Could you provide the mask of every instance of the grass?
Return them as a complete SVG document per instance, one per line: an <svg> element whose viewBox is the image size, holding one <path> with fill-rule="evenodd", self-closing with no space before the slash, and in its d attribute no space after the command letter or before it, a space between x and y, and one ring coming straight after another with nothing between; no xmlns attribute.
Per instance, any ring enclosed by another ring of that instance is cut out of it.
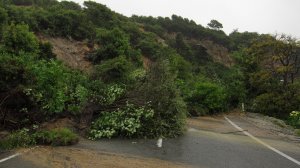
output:
<svg viewBox="0 0 300 168"><path fill-rule="evenodd" d="M78 136L69 129L67 128L56 128L58 129L38 131L34 134L36 141L38 144L42 144L56 146L63 146L76 144L79 141Z"/></svg>
<svg viewBox="0 0 300 168"><path fill-rule="evenodd" d="M56 129L50 130L46 130L38 131L34 133L29 133L31 132L27 129L23 129L13 132L8 136L5 138L0 140L0 149L4 150L8 150L16 148L33 146L38 144L43 145L61 146L72 145L77 143L79 139L77 135L69 129L67 128L58 128Z"/></svg>
<svg viewBox="0 0 300 168"><path fill-rule="evenodd" d="M9 150L15 148L24 147L28 147L36 144L36 143L35 139L31 136L28 129L22 129L11 133L10 135L5 138L0 140L0 149Z"/></svg>

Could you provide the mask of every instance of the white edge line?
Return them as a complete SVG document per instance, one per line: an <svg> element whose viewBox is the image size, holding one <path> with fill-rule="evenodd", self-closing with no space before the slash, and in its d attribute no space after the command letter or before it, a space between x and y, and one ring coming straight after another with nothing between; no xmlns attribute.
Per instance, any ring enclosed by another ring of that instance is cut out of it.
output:
<svg viewBox="0 0 300 168"><path fill-rule="evenodd" d="M29 151L39 147L40 146L36 146L32 148L30 148L26 150L21 153L17 153L13 155L7 157L0 160L0 163L2 163L6 161L14 158L21 155L23 152L23 154L28 152Z"/></svg>
<svg viewBox="0 0 300 168"><path fill-rule="evenodd" d="M22 154L19 153L17 153L15 154L0 160L0 163L4 162L8 160L16 157Z"/></svg>
<svg viewBox="0 0 300 168"><path fill-rule="evenodd" d="M246 135L248 136L259 143L273 151L289 160L297 164L298 165L300 165L300 162L297 160L278 150L262 141L251 134L249 132L245 131L240 127L233 122L225 116L223 117L233 126L237 129L242 132Z"/></svg>

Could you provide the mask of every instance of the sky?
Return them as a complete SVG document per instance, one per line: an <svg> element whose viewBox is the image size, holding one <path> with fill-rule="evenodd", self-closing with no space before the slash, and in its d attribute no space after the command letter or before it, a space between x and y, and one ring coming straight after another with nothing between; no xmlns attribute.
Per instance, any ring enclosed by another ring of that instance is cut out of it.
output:
<svg viewBox="0 0 300 168"><path fill-rule="evenodd" d="M169 17L174 14L193 20L198 24L205 26L214 18L223 24L223 30L228 34L237 28L241 32L247 31L251 32L268 33L272 34L279 33L283 33L294 36L299 39L300 37L300 0L93 0L97 2L105 5L111 9L126 16L130 16L134 14L145 16L152 16L156 17L158 16ZM81 4L84 0L72 0Z"/></svg>

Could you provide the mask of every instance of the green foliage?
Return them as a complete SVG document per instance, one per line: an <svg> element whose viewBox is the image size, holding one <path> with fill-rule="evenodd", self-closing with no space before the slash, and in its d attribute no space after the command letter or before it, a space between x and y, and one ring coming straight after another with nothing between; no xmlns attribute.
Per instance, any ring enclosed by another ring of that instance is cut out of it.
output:
<svg viewBox="0 0 300 168"><path fill-rule="evenodd" d="M25 76L26 72L25 67L26 66L23 58L22 57L18 57L11 54L5 53L0 53L0 91L2 92L6 92L10 90L14 90L14 88L18 87L18 86L26 83L26 79ZM28 59L28 57L24 55L25 58Z"/></svg>
<svg viewBox="0 0 300 168"><path fill-rule="evenodd" d="M297 60L298 56L296 54L299 48L293 39L285 35L274 37L267 35L262 35L257 38L249 48L238 51L234 53L234 56L242 68L241 69L245 77L244 81L248 91L247 97L249 104L249 110L263 113L268 115L287 119L289 112L299 108L299 87L298 77L299 73L296 67L300 64Z"/></svg>
<svg viewBox="0 0 300 168"><path fill-rule="evenodd" d="M225 111L227 108L227 97L226 93L225 88L214 83L206 81L201 82L200 80L199 82L195 84L194 88L195 88L191 95L187 100L191 109L191 113L194 114L201 114L199 115L211 114ZM199 110L201 111L196 111Z"/></svg>
<svg viewBox="0 0 300 168"><path fill-rule="evenodd" d="M23 147L27 147L38 144L47 145L59 146L72 145L78 142L78 136L71 131L70 129L66 128L59 128L51 130L46 130L38 131L33 133L28 130L30 129L23 128L23 129L13 132L8 136L5 138L0 140L0 149L7 149L5 150Z"/></svg>
<svg viewBox="0 0 300 168"><path fill-rule="evenodd" d="M108 8L104 5L95 2L89 1L85 1L84 4L85 8L84 9L88 19L95 25L99 27L108 28L110 28L115 27L118 21L116 17L117 17L115 13L114 13Z"/></svg>
<svg viewBox="0 0 300 168"><path fill-rule="evenodd" d="M1 139L0 142L0 149L5 149L7 150L15 148L24 147L28 147L36 144L36 142L33 136L31 136L28 129L24 128L23 129L16 131L12 133L7 137L5 139Z"/></svg>
<svg viewBox="0 0 300 168"><path fill-rule="evenodd" d="M193 56L194 56L192 52L191 47L184 41L183 36L183 35L179 33L179 34L176 35L175 46L176 49L178 53L188 60L190 61L194 60Z"/></svg>
<svg viewBox="0 0 300 168"><path fill-rule="evenodd" d="M155 137L173 137L183 133L187 111L186 103L191 114L211 114L238 107L241 102L245 102L249 110L279 117L287 118L289 112L300 108L299 61L300 47L296 40L284 35L275 37L247 32L240 33L236 30L228 36L221 30L222 24L214 19L207 25L211 28L206 28L189 19L174 15L170 17L144 17L134 16L128 18L112 11L104 5L89 1L85 2L83 7L74 2L50 0L0 0L0 95L1 107L10 117L19 119L17 125L33 122L38 118L42 120L66 113L76 114L87 109L89 105L101 107L104 112L95 123L95 130L92 137L130 136ZM95 65L92 73L87 76L80 72L66 67L55 59L50 43L39 42L34 33L40 36L50 36L67 38L71 41L77 40L89 44L90 52L88 57ZM206 42L228 49L235 65L228 67L215 62L217 58L210 56L218 52L218 47L206 46ZM149 102L154 114L146 120L142 119L141 108L145 106L145 102ZM48 141L55 133L40 133ZM123 107L126 101L136 105L132 107ZM111 109L121 108L110 113ZM131 117L130 113L138 113ZM116 122L123 124L115 126ZM120 120L123 116L127 120ZM151 60L140 59L145 57ZM125 115L126 110L131 112Z"/></svg>
<svg viewBox="0 0 300 168"><path fill-rule="evenodd" d="M299 97L299 93L294 94L296 93L295 92L291 90L287 90L283 92L270 91L272 92L263 93L254 98L253 104L251 108L252 111L259 112L264 114L281 118L287 118L289 114L288 111L291 111L296 108L297 109L299 108L299 104L300 100Z"/></svg>
<svg viewBox="0 0 300 168"><path fill-rule="evenodd" d="M124 86L123 86L119 84L114 84L106 85L101 82L102 81L97 80L95 81L93 81L90 86L91 86L90 90L91 100L92 102L97 103L103 105L110 105L114 103L117 99L124 95L125 91Z"/></svg>
<svg viewBox="0 0 300 168"><path fill-rule="evenodd" d="M80 107L87 101L88 94L88 90L79 82L86 78L78 73L71 72L67 69L62 64L57 61L52 60L48 61L43 60L33 64L29 67L31 74L30 79L34 79L28 87L24 91L28 97L29 95L37 105L41 107L47 114L60 113L67 109L68 104L70 109L72 113L76 113L80 111Z"/></svg>
<svg viewBox="0 0 300 168"><path fill-rule="evenodd" d="M300 112L298 111L292 111L289 116L288 119L288 123L294 127L296 128L300 128Z"/></svg>
<svg viewBox="0 0 300 168"><path fill-rule="evenodd" d="M150 36L146 36L144 39L140 40L138 44L137 43L137 47L141 49L142 54L152 59L153 60L157 59L156 55L158 50L160 49L160 45L156 42L154 38Z"/></svg>
<svg viewBox="0 0 300 168"><path fill-rule="evenodd" d="M173 71L176 72L177 72L177 78L180 79L187 81L191 79L192 77L192 64L184 59L183 57L174 53L173 57L171 59L171 66Z"/></svg>
<svg viewBox="0 0 300 168"><path fill-rule="evenodd" d="M56 57L54 53L52 51L53 45L52 47L51 43L47 42L43 43L44 42L40 42L39 45L39 51L38 55L39 59L47 59L45 60L54 59Z"/></svg>
<svg viewBox="0 0 300 168"><path fill-rule="evenodd" d="M145 134L140 136L153 137L175 137L183 134L185 127L185 122L187 111L185 103L180 96L179 92L177 89L175 81L176 74L171 71L169 60L165 59L166 60L160 60L151 66L150 72L147 74L144 85L140 89L140 91L146 101L149 101L154 111L154 118L145 122L146 126L140 131Z"/></svg>
<svg viewBox="0 0 300 168"><path fill-rule="evenodd" d="M164 18L160 17L156 18L150 16L148 17L142 16L138 16L134 15L131 19L139 23L145 24L147 28L148 27L154 27L152 26L161 27L167 32L170 33L175 33L180 32L187 37L190 38L202 40L203 39L209 39L213 41L218 44L220 44L226 47L228 47L231 45L230 40L226 34L223 31L206 28L200 25L198 25L192 20L175 15L174 16L173 14L171 18L168 17ZM146 29L155 33L158 30L154 29Z"/></svg>
<svg viewBox="0 0 300 168"><path fill-rule="evenodd" d="M228 106L235 108L240 104L244 102L246 98L246 94L247 92L245 84L245 77L239 67L233 67L227 71L225 71L225 73L223 76L223 84L225 88L227 96L227 102Z"/></svg>
<svg viewBox="0 0 300 168"><path fill-rule="evenodd" d="M238 30L234 30L233 32L229 34L229 38L231 39L232 43L231 49L236 51L237 50L250 47L252 44L253 43L258 39L259 35L258 33L254 32L241 32L243 33L236 31Z"/></svg>
<svg viewBox="0 0 300 168"><path fill-rule="evenodd" d="M4 26L7 21L8 15L6 10L0 6L0 33L1 31L0 36L0 40L2 37L2 32L3 26L3 24Z"/></svg>
<svg viewBox="0 0 300 168"><path fill-rule="evenodd" d="M67 10L81 11L82 10L81 6L77 3L70 1L64 1L60 2L58 5L57 3L57 8Z"/></svg>
<svg viewBox="0 0 300 168"><path fill-rule="evenodd" d="M93 27L87 20L85 16L82 12L80 12L73 10L62 10L56 9L58 10L53 10L45 19L46 23L45 27L50 35L52 35L64 37L73 38L77 40L82 40L87 38L91 38L91 37L93 33L94 32Z"/></svg>
<svg viewBox="0 0 300 168"><path fill-rule="evenodd" d="M138 134L141 134L140 130L146 125L144 125L147 120L151 120L153 116L153 110L148 107L137 107L131 104L127 104L124 108L119 109L115 111L109 112L102 112L98 119L95 120L92 124L90 132L90 139L110 138L115 136L132 137Z"/></svg>
<svg viewBox="0 0 300 168"><path fill-rule="evenodd" d="M5 48L8 52L18 54L22 52L29 52L34 53L38 51L38 41L34 34L33 33L29 31L29 26L24 24L17 24L12 23L6 28L3 34L3 43Z"/></svg>
<svg viewBox="0 0 300 168"><path fill-rule="evenodd" d="M108 30L98 30L97 36L96 39L101 46L91 57L92 61L95 63L99 63L103 60L111 59L115 58L119 56L128 56L128 52L130 48L129 39L129 38L124 32L117 28L114 29L110 31Z"/></svg>
<svg viewBox="0 0 300 168"><path fill-rule="evenodd" d="M95 79L100 79L105 82L125 82L128 80L130 73L132 70L132 63L125 58L124 56L120 56L103 62L102 64L95 66L95 70L93 75Z"/></svg>
<svg viewBox="0 0 300 168"><path fill-rule="evenodd" d="M210 21L210 23L208 23L208 25L210 28L218 30L223 28L223 25L219 22L218 21L213 19L213 20Z"/></svg>
<svg viewBox="0 0 300 168"><path fill-rule="evenodd" d="M67 128L55 128L57 129L47 130L37 131L37 132L33 134L33 136L36 140L37 144L47 145L58 146L64 146L76 144L79 140L78 136L69 129Z"/></svg>

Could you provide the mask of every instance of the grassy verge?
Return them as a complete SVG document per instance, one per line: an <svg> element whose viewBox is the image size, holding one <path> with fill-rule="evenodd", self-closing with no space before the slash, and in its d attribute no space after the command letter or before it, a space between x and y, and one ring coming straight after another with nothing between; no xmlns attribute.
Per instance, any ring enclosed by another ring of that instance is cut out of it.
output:
<svg viewBox="0 0 300 168"><path fill-rule="evenodd" d="M23 129L13 132L8 136L5 138L0 140L0 149L6 150L15 149L13 148L27 147L39 144L40 145L41 145L63 146L76 144L79 140L77 135L69 129L67 128L56 128L58 129L48 130L44 130L31 133L28 129Z"/></svg>

